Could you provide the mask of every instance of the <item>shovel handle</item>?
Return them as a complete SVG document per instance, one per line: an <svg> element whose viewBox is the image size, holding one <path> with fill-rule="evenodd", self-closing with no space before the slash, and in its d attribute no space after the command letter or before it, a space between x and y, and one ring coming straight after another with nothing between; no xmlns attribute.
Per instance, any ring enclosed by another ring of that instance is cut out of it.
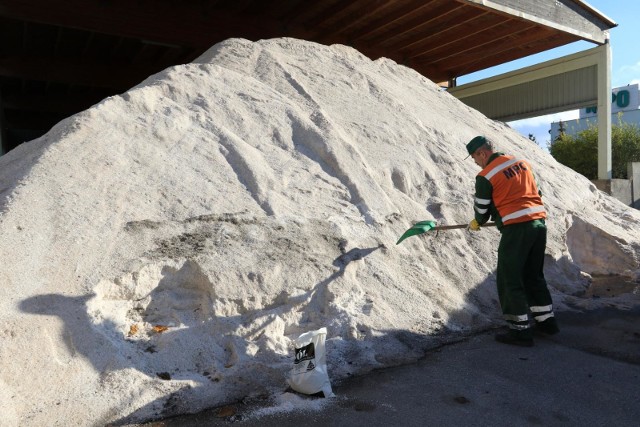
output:
<svg viewBox="0 0 640 427"><path fill-rule="evenodd" d="M459 224L457 225L451 225L437 226L432 229L433 230L441 230L458 229L462 229L467 228L470 226L467 224ZM481 226L481 227L485 227L496 226L495 222L489 222L482 225Z"/></svg>

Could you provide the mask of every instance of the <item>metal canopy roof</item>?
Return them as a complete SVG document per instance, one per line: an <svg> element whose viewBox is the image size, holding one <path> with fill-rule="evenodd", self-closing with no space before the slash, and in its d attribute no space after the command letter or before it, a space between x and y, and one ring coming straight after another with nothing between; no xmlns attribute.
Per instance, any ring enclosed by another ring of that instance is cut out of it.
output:
<svg viewBox="0 0 640 427"><path fill-rule="evenodd" d="M60 120L87 108L108 96L124 92L147 77L172 65L190 62L216 43L231 37L240 37L252 40L280 37L292 37L328 44L340 43L352 46L373 59L384 56L411 67L435 82L450 81L460 76L576 41L605 42L608 30L617 24L580 0L315 0L204 0L189 2L162 0L47 0L0 0L0 119L3 123L5 151L23 141L39 136Z"/></svg>

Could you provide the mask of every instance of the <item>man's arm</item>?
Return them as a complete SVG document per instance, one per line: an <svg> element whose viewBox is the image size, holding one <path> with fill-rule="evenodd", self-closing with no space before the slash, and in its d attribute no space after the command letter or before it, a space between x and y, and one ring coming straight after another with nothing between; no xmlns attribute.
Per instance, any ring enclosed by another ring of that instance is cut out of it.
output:
<svg viewBox="0 0 640 427"><path fill-rule="evenodd" d="M486 178L478 175L476 176L475 189L474 210L475 216L475 220L481 225L487 222L490 218L490 207L492 200L492 185Z"/></svg>
<svg viewBox="0 0 640 427"><path fill-rule="evenodd" d="M536 188L538 189L538 194L541 198L542 197L542 193L540 187L538 183L535 175L532 170L530 170L535 184L536 184Z"/></svg>

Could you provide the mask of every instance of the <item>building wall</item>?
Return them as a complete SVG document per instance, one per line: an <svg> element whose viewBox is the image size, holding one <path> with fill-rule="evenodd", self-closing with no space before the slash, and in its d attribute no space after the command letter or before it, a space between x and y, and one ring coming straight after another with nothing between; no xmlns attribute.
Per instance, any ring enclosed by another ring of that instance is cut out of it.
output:
<svg viewBox="0 0 640 427"><path fill-rule="evenodd" d="M629 179L592 180L591 182L596 186L596 188L617 199L626 205L640 210L640 162L630 162L628 165L628 173Z"/></svg>
<svg viewBox="0 0 640 427"><path fill-rule="evenodd" d="M612 89L612 125L627 123L640 125L640 88L638 84L634 84ZM579 119L566 121L562 122L565 134L575 135L579 132L587 129L591 126L597 126L597 108L593 106L580 109ZM553 141L559 136L560 130L560 122L552 122L550 131L551 141Z"/></svg>
<svg viewBox="0 0 640 427"><path fill-rule="evenodd" d="M575 135L579 132L587 129L591 126L597 126L597 117L590 117L586 118L566 121L562 121L565 131L565 133L571 135ZM640 110L633 110L631 111L626 111L614 114L612 114L612 125L624 123L628 123L640 125ZM551 134L551 141L553 141L559 136L560 122L555 122L551 124L550 136Z"/></svg>

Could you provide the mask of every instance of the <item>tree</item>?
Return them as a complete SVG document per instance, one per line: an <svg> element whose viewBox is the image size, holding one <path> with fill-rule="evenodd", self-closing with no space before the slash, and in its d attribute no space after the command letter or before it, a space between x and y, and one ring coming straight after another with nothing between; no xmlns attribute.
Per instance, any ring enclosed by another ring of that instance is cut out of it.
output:
<svg viewBox="0 0 640 427"><path fill-rule="evenodd" d="M598 179L598 126L590 125L587 129L579 132L575 135L570 135L563 132L553 141L549 145L549 153L559 162L590 179ZM640 162L640 127L635 124L622 122L619 115L618 123L612 126L612 178L627 179L627 162Z"/></svg>

